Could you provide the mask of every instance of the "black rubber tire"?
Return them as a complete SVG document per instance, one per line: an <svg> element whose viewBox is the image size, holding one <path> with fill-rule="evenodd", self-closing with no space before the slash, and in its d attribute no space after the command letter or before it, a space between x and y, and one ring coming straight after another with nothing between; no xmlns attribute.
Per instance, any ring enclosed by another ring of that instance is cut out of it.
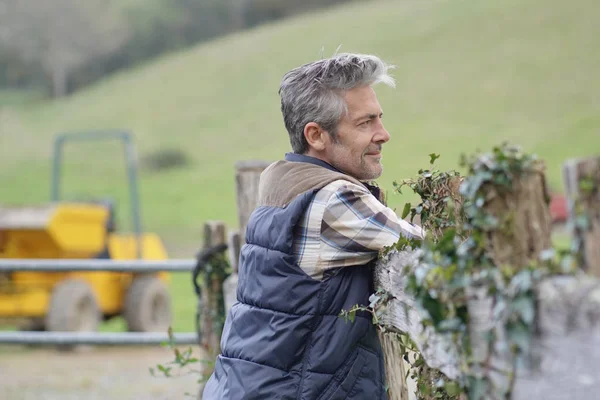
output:
<svg viewBox="0 0 600 400"><path fill-rule="evenodd" d="M93 332L97 330L101 320L101 314L95 296L91 287L85 281L77 279L66 279L55 286L52 292L50 306L45 318L45 327L47 331Z"/></svg>
<svg viewBox="0 0 600 400"><path fill-rule="evenodd" d="M125 298L124 311L124 315L129 331L134 332L167 332L171 324L172 320L171 299L166 286L161 280L154 276L140 276L135 278L127 291Z"/></svg>

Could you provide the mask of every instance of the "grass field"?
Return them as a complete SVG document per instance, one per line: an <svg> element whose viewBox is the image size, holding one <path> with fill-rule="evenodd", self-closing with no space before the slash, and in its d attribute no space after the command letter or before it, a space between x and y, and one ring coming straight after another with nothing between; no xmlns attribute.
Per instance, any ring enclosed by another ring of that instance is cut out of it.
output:
<svg viewBox="0 0 600 400"><path fill-rule="evenodd" d="M0 113L0 203L35 203L47 201L49 194L49 158L53 135L60 132L119 128L135 133L140 157L165 148L181 149L191 160L189 167L161 172L140 171L142 210L146 229L159 232L165 239L173 256L189 258L202 243L202 223L215 218L235 227L234 162L245 159L279 159L290 148L279 110L278 85L282 74L299 64L332 54L341 44L341 51L376 53L396 66L397 89L377 89L392 139L384 149L385 172L379 184L391 192L393 181L408 177L427 164L429 152L440 153L439 168L457 168L460 154L489 148L508 139L547 160L549 183L554 190L562 190L560 164L567 158L597 154L600 148L600 51L600 3L594 0L498 0L494 1L380 0L353 4L232 35L116 75L65 100L42 104L4 106ZM119 198L121 223L127 228L127 200L120 149L113 145L89 146L69 150L65 184L71 195L110 194ZM179 316L177 326L186 327L196 303L186 277L173 282ZM390 206L400 209L408 198L389 193Z"/></svg>

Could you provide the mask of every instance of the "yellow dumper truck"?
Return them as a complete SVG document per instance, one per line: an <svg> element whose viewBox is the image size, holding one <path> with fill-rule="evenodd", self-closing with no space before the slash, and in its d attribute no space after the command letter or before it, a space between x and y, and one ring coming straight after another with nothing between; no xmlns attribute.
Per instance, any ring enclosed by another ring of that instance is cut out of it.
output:
<svg viewBox="0 0 600 400"><path fill-rule="evenodd" d="M168 256L161 240L156 234L141 232L139 214L135 157L131 136L125 132L90 132L60 135L55 140L52 187L52 202L36 206L0 206L0 259L57 259L165 260ZM129 331L146 332L166 332L171 322L171 302L167 288L168 274L163 272L138 274L130 272L95 271L51 272L17 271L0 274L0 320L14 320L27 321L30 330L64 331L95 331L101 321L117 316L124 316ZM62 148L67 141L92 140L97 139L118 139L124 142L130 188L131 209L135 233L120 234L116 231L114 204L110 201L60 201L60 176Z"/></svg>

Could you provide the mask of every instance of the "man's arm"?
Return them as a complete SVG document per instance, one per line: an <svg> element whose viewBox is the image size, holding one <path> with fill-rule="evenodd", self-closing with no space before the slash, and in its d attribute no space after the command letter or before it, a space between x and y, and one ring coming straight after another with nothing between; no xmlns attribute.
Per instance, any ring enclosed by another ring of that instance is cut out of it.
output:
<svg viewBox="0 0 600 400"><path fill-rule="evenodd" d="M425 235L421 228L398 217L393 210L387 207L380 202L369 192L357 185L350 183L341 187L330 197L324 212L321 229L321 261L329 267L361 264L369 261L376 257L378 251L397 242L401 236L421 240Z"/></svg>

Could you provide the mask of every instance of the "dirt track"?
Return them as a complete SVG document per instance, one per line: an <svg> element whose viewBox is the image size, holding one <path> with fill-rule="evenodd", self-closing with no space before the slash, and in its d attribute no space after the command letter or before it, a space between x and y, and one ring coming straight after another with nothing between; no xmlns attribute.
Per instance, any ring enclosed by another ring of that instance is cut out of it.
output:
<svg viewBox="0 0 600 400"><path fill-rule="evenodd" d="M171 350L159 347L96 347L70 353L62 352L49 348L30 349L21 347L0 347L0 400L103 400L107 399L124 400L148 400L195 399L198 391L197 374L190 374L168 378L157 373L154 378L150 373L149 368L172 361L174 356ZM175 367L174 375L183 373ZM183 346L179 349L183 351L189 347Z"/></svg>

